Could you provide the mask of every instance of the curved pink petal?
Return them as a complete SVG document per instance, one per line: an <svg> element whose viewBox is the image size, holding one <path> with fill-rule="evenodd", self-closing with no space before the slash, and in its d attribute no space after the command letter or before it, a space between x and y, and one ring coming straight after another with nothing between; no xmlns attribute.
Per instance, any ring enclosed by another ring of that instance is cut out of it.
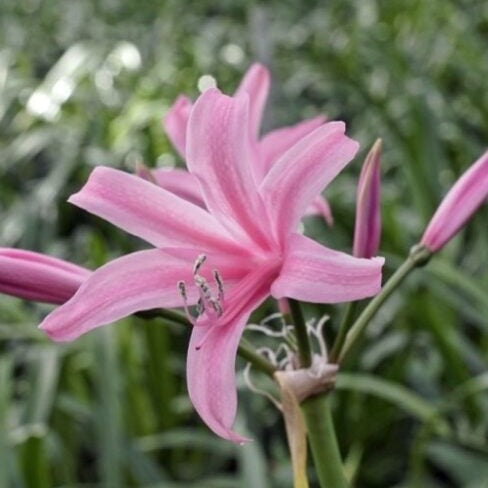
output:
<svg viewBox="0 0 488 488"><path fill-rule="evenodd" d="M320 127L302 139L284 154L272 167L260 185L260 191L271 219L275 236L283 245L289 233L295 230L297 225L307 208L327 185L357 153L358 143L344 135L345 125L341 122L330 122Z"/></svg>
<svg viewBox="0 0 488 488"><path fill-rule="evenodd" d="M94 214L141 238L158 247L183 245L187 247L192 246L205 250L214 249L235 251L239 247L216 219L203 209L139 177L114 169L101 166L93 170L88 181L80 191L69 198L69 202Z"/></svg>
<svg viewBox="0 0 488 488"><path fill-rule="evenodd" d="M180 280L187 284L188 304L196 303L198 295L196 286L192 286L193 280L193 264L199 254L198 250L185 250L171 249L165 250L153 249L130 254L112 261L93 272L69 301L46 317L40 327L52 339L58 341L70 341L95 328L115 321L138 311L162 307L163 308L182 307L183 300L177 285ZM227 285L242 277L248 271L225 259L221 260L219 255L209 255L208 260L209 264L200 272L210 282L212 269L218 269Z"/></svg>
<svg viewBox="0 0 488 488"><path fill-rule="evenodd" d="M201 207L205 207L202 194L198 180L195 176L191 174L187 171L182 169L169 169L162 168L158 169L152 170L152 175L156 181L157 184L166 190L192 203Z"/></svg>
<svg viewBox="0 0 488 488"><path fill-rule="evenodd" d="M179 95L163 119L163 124L165 131L171 142L182 158L185 159L186 135L187 125L192 105L191 101L187 96Z"/></svg>
<svg viewBox="0 0 488 488"><path fill-rule="evenodd" d="M276 299L287 297L315 303L333 303L357 300L375 295L381 290L381 270L384 262L384 258L363 259L354 257L325 247L310 239L294 233L290 238L283 266L280 275L271 288L271 293Z"/></svg>
<svg viewBox="0 0 488 488"><path fill-rule="evenodd" d="M292 126L280 128L272 131L263 136L259 144L259 148L261 159L262 177L267 174L271 167L277 160L281 156L289 149L301 139L325 123L327 117L321 116L316 117L300 122Z"/></svg>
<svg viewBox="0 0 488 488"><path fill-rule="evenodd" d="M236 442L242 442L247 440L232 431L237 409L237 395L235 377L235 364L237 348L244 328L252 311L262 303L269 294L270 281L276 271L271 267L265 267L248 275L233 289L230 295L224 302L224 315L215 323L207 322L206 325L198 325L193 328L188 351L187 364L187 380L189 395L194 407L210 429L223 438Z"/></svg>
<svg viewBox="0 0 488 488"><path fill-rule="evenodd" d="M317 215L322 216L330 227L332 227L334 223L332 211L328 202L325 198L320 195L315 198L311 204L307 209L305 215Z"/></svg>
<svg viewBox="0 0 488 488"><path fill-rule="evenodd" d="M29 300L58 304L64 303L75 293L80 286L90 275L90 271L65 261L45 255L29 251L9 248L0 248L0 292Z"/></svg>
<svg viewBox="0 0 488 488"><path fill-rule="evenodd" d="M472 216L476 210L488 199L488 150L463 173L463 174L449 191L434 214L423 235L421 243L434 253L440 250L464 225Z"/></svg>
<svg viewBox="0 0 488 488"><path fill-rule="evenodd" d="M249 94L249 108L250 116L251 136L257 139L260 129L264 108L268 97L270 86L270 74L267 68L259 63L255 63L248 69L235 93L236 97L245 93Z"/></svg>
<svg viewBox="0 0 488 488"><path fill-rule="evenodd" d="M187 162L190 172L198 178L207 207L212 214L236 236L241 240L251 237L252 242L265 246L267 241L265 220L266 216L260 196L255 185L252 170L252 152L248 130L248 96L244 95L234 98L226 96L216 89L209 89L200 96L193 108L188 126Z"/></svg>

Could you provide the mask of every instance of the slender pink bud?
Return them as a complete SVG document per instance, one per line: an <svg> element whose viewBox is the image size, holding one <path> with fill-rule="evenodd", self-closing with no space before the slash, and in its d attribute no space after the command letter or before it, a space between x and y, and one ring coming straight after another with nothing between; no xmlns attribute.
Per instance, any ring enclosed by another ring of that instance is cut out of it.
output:
<svg viewBox="0 0 488 488"><path fill-rule="evenodd" d="M366 158L362 168L357 189L356 215L355 226L353 250L354 257L369 258L376 256L379 246L381 231L380 192L380 169L382 140L378 139L371 149Z"/></svg>
<svg viewBox="0 0 488 488"><path fill-rule="evenodd" d="M440 250L464 225L472 216L476 211L486 200L488 196L488 151L486 151L457 181L444 198L431 220L426 229L420 243L433 252Z"/></svg>
<svg viewBox="0 0 488 488"><path fill-rule="evenodd" d="M61 304L67 301L78 289L81 284L90 275L90 271L65 261L41 254L23 250L8 248L0 248L0 293L6 294L29 300L57 304Z"/></svg>

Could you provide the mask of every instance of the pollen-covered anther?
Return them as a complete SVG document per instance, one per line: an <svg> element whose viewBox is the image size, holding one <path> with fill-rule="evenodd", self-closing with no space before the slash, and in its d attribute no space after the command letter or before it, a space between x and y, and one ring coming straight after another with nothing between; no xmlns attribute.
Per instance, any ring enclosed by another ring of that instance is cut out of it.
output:
<svg viewBox="0 0 488 488"><path fill-rule="evenodd" d="M195 318L191 313L188 304L188 296L186 288L186 285L184 281L180 281L177 283L177 287L181 296L183 300L183 305L186 316L190 323L194 324L195 320Z"/></svg>
<svg viewBox="0 0 488 488"><path fill-rule="evenodd" d="M207 258L205 254L202 254L198 256L194 264L193 270L193 274L194 276L198 274L201 267L203 265Z"/></svg>
<svg viewBox="0 0 488 488"><path fill-rule="evenodd" d="M222 278L220 274L215 268L212 272L213 274L214 280L217 286L218 292L218 299L222 301L224 298L224 284Z"/></svg>
<svg viewBox="0 0 488 488"><path fill-rule="evenodd" d="M212 298L208 300L218 317L220 317L223 313L223 309L219 301L220 300L217 300Z"/></svg>

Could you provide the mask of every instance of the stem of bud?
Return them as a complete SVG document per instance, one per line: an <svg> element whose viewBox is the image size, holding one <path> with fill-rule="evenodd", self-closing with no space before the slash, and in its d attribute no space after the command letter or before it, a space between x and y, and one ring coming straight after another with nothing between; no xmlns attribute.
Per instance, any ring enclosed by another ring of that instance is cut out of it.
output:
<svg viewBox="0 0 488 488"><path fill-rule="evenodd" d="M344 343L338 357L338 363L341 363L350 349L362 334L370 321L388 298L398 287L410 273L415 268L423 266L430 260L432 253L424 246L418 244L412 248L408 257L400 267L399 267L382 288L381 292L372 299L353 324L346 336Z"/></svg>

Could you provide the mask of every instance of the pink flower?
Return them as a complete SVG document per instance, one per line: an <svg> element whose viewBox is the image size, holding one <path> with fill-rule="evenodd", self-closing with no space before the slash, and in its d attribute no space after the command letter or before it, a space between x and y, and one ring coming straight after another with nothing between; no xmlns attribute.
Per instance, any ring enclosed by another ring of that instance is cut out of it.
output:
<svg viewBox="0 0 488 488"><path fill-rule="evenodd" d="M457 180L457 181L447 194L438 208L427 227L423 235L421 243L432 252L436 252L442 248L464 225L472 216L475 212L486 200L488 196L488 150Z"/></svg>
<svg viewBox="0 0 488 488"><path fill-rule="evenodd" d="M0 248L0 293L6 294L29 300L57 304L62 304L71 298L83 282L90 275L90 271L65 261L41 254L29 251L7 248Z"/></svg>
<svg viewBox="0 0 488 488"><path fill-rule="evenodd" d="M263 137L259 138L262 115L268 96L270 85L270 75L266 67L259 64L253 64L246 73L237 90L236 95L247 93L249 97L250 109L250 134L252 149L255 156L249 161L253 174L257 181L261 181L279 157L303 137L310 133L325 122L325 117L319 116L302 122L290 127L284 127L270 132ZM192 106L191 100L185 96L179 96L164 118L163 123L167 135L182 158L186 160L186 134L188 121ZM163 187L195 203L204 205L199 186L195 178L181 170L158 169L153 171L158 184ZM333 224L332 212L328 203L322 196L318 195L307 210L307 215L321 215L329 225Z"/></svg>
<svg viewBox="0 0 488 488"><path fill-rule="evenodd" d="M70 198L70 202L103 218L152 244L156 249L136 252L110 262L93 273L71 300L48 316L40 326L52 339L60 341L72 340L94 328L141 310L198 304L200 314L192 331L187 360L187 382L191 401L202 418L215 433L237 443L244 439L232 431L237 405L235 378L235 356L240 339L251 312L271 294L274 298L290 297L300 300L331 303L355 300L376 294L380 290L382 258L360 259L329 249L295 232L301 217L314 198L337 175L356 153L358 144L344 135L345 126L341 121L322 125L300 140L283 154L261 181L256 180L252 171L253 146L249 134L254 122L255 112L251 111L247 94L240 94L234 98L222 95L217 89L209 89L200 97L192 109L188 125L187 158L190 176L198 181L205 204L203 208L139 177L105 167L96 168L81 191Z"/></svg>
<svg viewBox="0 0 488 488"><path fill-rule="evenodd" d="M353 255L357 257L370 258L377 254L379 246L381 231L380 190L381 139L378 139L368 154L362 168L357 189L356 214L353 251Z"/></svg>

